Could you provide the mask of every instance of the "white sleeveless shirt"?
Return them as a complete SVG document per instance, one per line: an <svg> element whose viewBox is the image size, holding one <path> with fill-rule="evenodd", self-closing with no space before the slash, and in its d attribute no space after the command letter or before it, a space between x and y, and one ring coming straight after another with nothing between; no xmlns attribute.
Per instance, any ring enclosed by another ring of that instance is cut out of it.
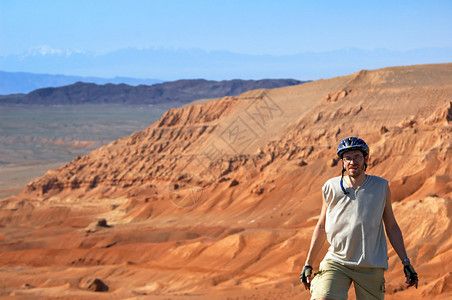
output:
<svg viewBox="0 0 452 300"><path fill-rule="evenodd" d="M364 183L355 190L351 188L344 182L344 187L349 194L345 195L340 186L340 176L332 178L325 183L322 190L327 207L325 229L330 246L324 259L329 259L351 267L388 268L387 246L383 223L383 214L385 206L386 194L388 186L388 181L382 178L370 175L366 175L366 179Z"/></svg>

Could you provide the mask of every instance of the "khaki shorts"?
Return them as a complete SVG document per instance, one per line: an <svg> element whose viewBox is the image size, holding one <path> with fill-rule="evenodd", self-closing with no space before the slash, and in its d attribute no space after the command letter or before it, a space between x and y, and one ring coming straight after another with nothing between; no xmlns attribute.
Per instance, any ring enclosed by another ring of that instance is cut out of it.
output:
<svg viewBox="0 0 452 300"><path fill-rule="evenodd" d="M324 297L338 300L347 299L348 291L353 281L357 300L368 299L384 299L385 288L384 269L378 268L347 267L331 260L321 261L319 273L313 279L311 283L311 299L316 299Z"/></svg>

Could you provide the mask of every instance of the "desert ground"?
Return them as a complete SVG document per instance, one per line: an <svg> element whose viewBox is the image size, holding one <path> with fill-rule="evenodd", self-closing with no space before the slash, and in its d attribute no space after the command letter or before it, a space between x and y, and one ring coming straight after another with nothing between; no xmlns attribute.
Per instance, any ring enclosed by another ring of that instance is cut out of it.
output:
<svg viewBox="0 0 452 300"><path fill-rule="evenodd" d="M146 105L62 105L49 106L35 105L0 106L0 168L0 199L19 193L33 179L43 175L46 171L57 168L71 161L76 157L85 155L105 144L145 128L160 118L166 110L163 106L159 107Z"/></svg>
<svg viewBox="0 0 452 300"><path fill-rule="evenodd" d="M386 274L386 299L448 299L452 297L451 181L452 63L396 67L367 71L278 89L250 91L235 97L227 97L170 110L148 127L96 149L34 179L21 192L0 200L0 297L11 299L310 299L299 281L299 275L305 260L311 236L321 209L321 187L327 179L340 175L341 167L335 151L340 141L349 136L360 136L370 145L370 161L367 173L384 177L390 182L394 212L403 233L408 254L420 278L419 289L406 287L400 261L388 241L389 268ZM316 270L327 248L325 244L314 265ZM352 288L349 299L355 299Z"/></svg>

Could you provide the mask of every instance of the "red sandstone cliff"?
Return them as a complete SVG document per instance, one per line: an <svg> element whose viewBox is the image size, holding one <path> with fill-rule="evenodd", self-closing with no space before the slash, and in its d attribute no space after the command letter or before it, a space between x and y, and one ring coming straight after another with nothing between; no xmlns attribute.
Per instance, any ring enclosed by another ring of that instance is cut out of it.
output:
<svg viewBox="0 0 452 300"><path fill-rule="evenodd" d="M361 136L371 147L371 160L368 172L389 179L393 195L394 210L405 237L406 246L421 279L420 289L405 290L400 265L393 250L389 250L390 266L387 276L387 299L448 297L452 295L451 256L451 179L452 63L387 68L272 90L258 90L201 104L170 110L157 122L144 130L105 146L31 182L23 192L0 202L0 260L3 295L87 295L80 282L90 276L102 278L109 287L109 292L95 297L118 298L145 295L159 299L166 296L210 299L234 296L245 297L307 298L307 294L298 283L298 274L304 261L310 238L321 205L320 188L326 179L341 174L334 148L346 136ZM86 226L100 218L105 218L112 227ZM43 272L49 280L45 281L38 274ZM33 288L22 288L26 282Z"/></svg>

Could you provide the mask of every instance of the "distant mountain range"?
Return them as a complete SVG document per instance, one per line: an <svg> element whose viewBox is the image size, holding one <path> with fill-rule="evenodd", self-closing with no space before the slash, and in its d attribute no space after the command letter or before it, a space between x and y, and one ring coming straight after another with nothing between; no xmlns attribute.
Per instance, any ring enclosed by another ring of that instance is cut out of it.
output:
<svg viewBox="0 0 452 300"><path fill-rule="evenodd" d="M353 48L348 48L325 52L306 52L287 55L256 55L236 53L228 51L208 51L200 49L143 49L127 48L101 54L96 54L87 52L57 49L47 46L40 46L21 53L0 55L0 70L11 72L22 72L75 75L103 77L122 76L137 78L156 78L165 81L200 78L213 80L250 79L273 78L293 78L301 80L307 80L324 79L351 73L364 69L369 70L393 66L452 62L452 48L425 48L406 51L397 51L385 49L374 49L370 50ZM127 84L131 82L122 82Z"/></svg>
<svg viewBox="0 0 452 300"><path fill-rule="evenodd" d="M104 78L60 75L40 74L21 72L8 72L0 71L0 95L4 95L20 93L27 93L40 88L49 87L58 87L72 84L78 82L83 82L99 84L105 84L109 83L114 84L120 84L122 83L135 86L141 84L150 85L163 82L162 80L154 79L141 79L125 77Z"/></svg>
<svg viewBox="0 0 452 300"><path fill-rule="evenodd" d="M165 104L180 105L199 99L212 98L217 98L227 96L234 96L249 90L265 88L274 88L295 85L304 82L292 79L237 80L221 81L210 81L202 79L197 79L193 80L181 80L150 85L146 85L132 86L124 84L109 84L101 85L80 82L62 87L38 89L27 94L17 94L0 96L0 105L69 105L92 104L119 104L134 105L138 104L153 105Z"/></svg>

